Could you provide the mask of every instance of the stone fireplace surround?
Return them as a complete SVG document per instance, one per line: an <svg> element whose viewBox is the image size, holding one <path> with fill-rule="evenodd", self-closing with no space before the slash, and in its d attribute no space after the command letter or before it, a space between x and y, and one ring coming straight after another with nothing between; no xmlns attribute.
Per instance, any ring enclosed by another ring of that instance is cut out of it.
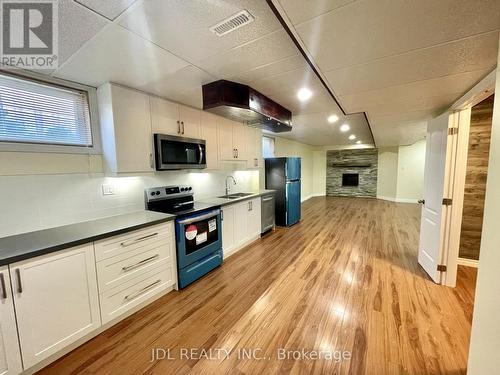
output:
<svg viewBox="0 0 500 375"><path fill-rule="evenodd" d="M378 156L378 149L354 149L352 150L331 150L327 151L326 176L326 196L355 197L365 197L376 198L377 188ZM342 186L342 174L349 173L359 174L359 186Z"/></svg>

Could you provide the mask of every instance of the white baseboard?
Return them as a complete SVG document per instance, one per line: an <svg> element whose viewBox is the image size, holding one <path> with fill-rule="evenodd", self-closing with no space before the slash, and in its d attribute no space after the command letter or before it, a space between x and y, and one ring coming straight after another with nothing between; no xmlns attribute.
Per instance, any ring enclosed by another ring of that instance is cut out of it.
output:
<svg viewBox="0 0 500 375"><path fill-rule="evenodd" d="M478 268L478 261L465 258L461 258L459 257L457 261L458 265L461 265L471 267Z"/></svg>
<svg viewBox="0 0 500 375"><path fill-rule="evenodd" d="M379 199L393 202L400 203L418 203L418 199L412 198L400 198L381 196L377 195L377 199Z"/></svg>
<svg viewBox="0 0 500 375"><path fill-rule="evenodd" d="M325 196L324 192L319 194L312 194L302 198L301 201L301 203L306 201L311 198L316 197Z"/></svg>

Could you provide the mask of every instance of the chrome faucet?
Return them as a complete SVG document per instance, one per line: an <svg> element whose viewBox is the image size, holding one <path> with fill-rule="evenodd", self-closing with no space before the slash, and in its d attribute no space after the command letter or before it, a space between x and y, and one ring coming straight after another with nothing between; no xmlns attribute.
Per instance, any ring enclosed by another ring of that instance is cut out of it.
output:
<svg viewBox="0 0 500 375"><path fill-rule="evenodd" d="M226 197L229 193L229 192L231 189L228 184L228 181L230 177L233 181L234 185L236 185L236 181L232 175L230 175L226 177L225 184L225 193Z"/></svg>

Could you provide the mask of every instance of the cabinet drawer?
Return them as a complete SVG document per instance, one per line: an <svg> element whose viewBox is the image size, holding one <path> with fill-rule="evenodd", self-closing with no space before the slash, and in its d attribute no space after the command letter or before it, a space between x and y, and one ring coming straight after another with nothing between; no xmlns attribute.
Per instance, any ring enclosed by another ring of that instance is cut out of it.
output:
<svg viewBox="0 0 500 375"><path fill-rule="evenodd" d="M162 291L165 290L174 284L172 266L161 265L160 267L150 271L133 280L130 280L119 286L105 292L100 295L101 309L101 318L103 324L107 323L125 313L149 298Z"/></svg>
<svg viewBox="0 0 500 375"><path fill-rule="evenodd" d="M171 221L170 223L162 224L126 233L122 235L116 236L103 240L95 242L95 251L96 261L100 261L123 253L132 252L157 242L167 240L173 236L173 224Z"/></svg>
<svg viewBox="0 0 500 375"><path fill-rule="evenodd" d="M172 241L169 240L156 242L132 252L127 252L111 258L108 258L97 263L97 271L99 292L102 293L107 290L111 289L127 281L145 273L162 265L173 266L172 253Z"/></svg>

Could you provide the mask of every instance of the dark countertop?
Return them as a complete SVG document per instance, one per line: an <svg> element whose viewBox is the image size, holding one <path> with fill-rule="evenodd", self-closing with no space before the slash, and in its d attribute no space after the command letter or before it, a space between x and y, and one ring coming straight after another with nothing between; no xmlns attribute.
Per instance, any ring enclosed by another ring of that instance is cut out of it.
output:
<svg viewBox="0 0 500 375"><path fill-rule="evenodd" d="M6 237L0 238L0 266L79 245L110 237L157 224L173 220L176 216L167 214L149 211L140 211L133 213L115 216L37 231Z"/></svg>
<svg viewBox="0 0 500 375"><path fill-rule="evenodd" d="M205 203L216 205L221 207L237 203L255 198L264 195L275 194L275 190L270 190L265 189L255 192L251 192L251 195L246 196L234 199L231 199L216 197L201 199L200 202Z"/></svg>

